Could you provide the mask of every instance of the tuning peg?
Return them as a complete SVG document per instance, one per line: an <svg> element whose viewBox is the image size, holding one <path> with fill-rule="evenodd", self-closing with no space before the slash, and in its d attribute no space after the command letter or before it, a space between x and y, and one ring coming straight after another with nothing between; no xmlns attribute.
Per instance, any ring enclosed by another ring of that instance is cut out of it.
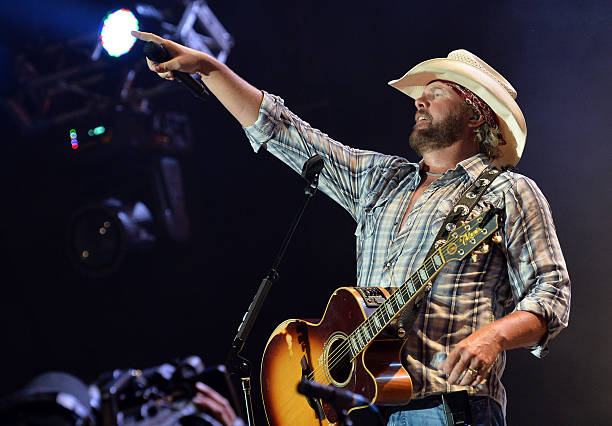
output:
<svg viewBox="0 0 612 426"><path fill-rule="evenodd" d="M474 263L476 263L478 260L478 256L474 253L472 253L470 257L471 261Z"/></svg>
<svg viewBox="0 0 612 426"><path fill-rule="evenodd" d="M502 242L502 238L500 234L499 236L499 233L495 233L493 237L492 238L492 242L498 244Z"/></svg>
<svg viewBox="0 0 612 426"><path fill-rule="evenodd" d="M489 252L490 248L488 244L485 243L480 246L480 248L476 251L480 254L485 254Z"/></svg>

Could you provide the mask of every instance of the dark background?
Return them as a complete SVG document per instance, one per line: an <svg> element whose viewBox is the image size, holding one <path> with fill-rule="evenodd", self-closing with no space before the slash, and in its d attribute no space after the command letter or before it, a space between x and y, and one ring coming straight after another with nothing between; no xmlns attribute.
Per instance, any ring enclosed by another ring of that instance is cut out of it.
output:
<svg viewBox="0 0 612 426"><path fill-rule="evenodd" d="M416 158L406 144L415 111L411 100L385 84L424 59L446 56L453 49L466 48L487 61L513 84L528 125L528 141L518 170L535 180L548 198L574 287L570 327L552 343L550 356L540 361L524 350L511 351L504 380L508 391L508 424L608 424L611 344L610 333L612 292L608 275L612 169L610 94L612 6L603 1L491 2L325 2L291 1L210 1L211 8L236 41L227 64L256 87L281 95L293 111L334 138L352 146ZM0 287L1 361L0 395L12 393L41 371L62 369L88 381L113 368L148 367L188 354L200 354L208 365L223 362L241 318L301 202L303 183L298 176L266 153L253 154L240 127L215 99L200 104L181 90L157 101L189 114L195 136L192 152L177 154L182 166L191 238L181 245L163 238L149 251L129 254L116 272L106 278L87 278L78 273L67 258L66 239L71 215L84 203L95 199L97 183L104 181L121 196L128 189L146 200L151 190L144 182L150 153L124 148L114 141L110 159L98 150L72 152L66 136L70 125L37 134L24 134L5 112L0 150L1 179ZM354 283L354 224L350 216L323 194L315 196L281 268L281 281L273 288L244 352L255 365L254 380L266 339L277 324L288 317L319 317L333 288ZM57 43L95 30L104 13L121 3L76 1L22 2L2 6L0 77L5 96L16 90L14 56L38 43Z"/></svg>

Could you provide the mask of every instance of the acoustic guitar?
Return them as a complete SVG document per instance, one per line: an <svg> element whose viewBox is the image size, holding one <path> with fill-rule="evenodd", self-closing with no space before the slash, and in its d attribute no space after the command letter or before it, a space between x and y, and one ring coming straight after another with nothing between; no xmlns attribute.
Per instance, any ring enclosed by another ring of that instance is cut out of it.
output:
<svg viewBox="0 0 612 426"><path fill-rule="evenodd" d="M281 323L274 331L268 341L263 356L261 372L261 389L267 420L272 425L292 426L303 425L334 425L338 420L338 415L333 406L318 399L305 397L297 392L296 386L303 378L323 384L336 386L362 395L373 404L384 406L406 404L412 396L412 381L399 359L404 340L396 334L389 335L385 329L403 309L414 301L427 285L448 262L464 259L498 229L498 216L492 208L451 232L446 242L435 250L415 272L399 287L392 293L385 287L343 287L336 290L330 298L322 319L317 323L305 320L293 319Z"/></svg>

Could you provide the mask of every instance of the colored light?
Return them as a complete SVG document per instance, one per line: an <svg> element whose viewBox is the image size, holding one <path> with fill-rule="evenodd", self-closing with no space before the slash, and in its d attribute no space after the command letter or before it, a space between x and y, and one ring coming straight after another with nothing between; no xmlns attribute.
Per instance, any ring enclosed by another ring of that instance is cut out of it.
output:
<svg viewBox="0 0 612 426"><path fill-rule="evenodd" d="M70 129L69 134L71 139L71 143L72 149L77 149L78 147L77 133L75 129L73 128L74 129Z"/></svg>
<svg viewBox="0 0 612 426"><path fill-rule="evenodd" d="M101 126L99 126L92 130L95 135L99 135L105 133L105 127Z"/></svg>
<svg viewBox="0 0 612 426"><path fill-rule="evenodd" d="M94 136L94 130L90 129L89 131L88 129L88 135L90 136Z"/></svg>
<svg viewBox="0 0 612 426"><path fill-rule="evenodd" d="M100 37L102 45L109 55L114 57L118 57L130 51L137 39L131 35L130 31L139 29L139 25L138 20L130 10L126 9L120 9L108 14L103 23L103 26L100 33Z"/></svg>

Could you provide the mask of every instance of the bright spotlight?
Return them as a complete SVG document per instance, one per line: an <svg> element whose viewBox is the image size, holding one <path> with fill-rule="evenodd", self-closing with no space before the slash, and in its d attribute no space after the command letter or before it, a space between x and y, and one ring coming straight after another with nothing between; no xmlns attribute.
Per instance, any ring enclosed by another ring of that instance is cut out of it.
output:
<svg viewBox="0 0 612 426"><path fill-rule="evenodd" d="M136 38L131 35L130 31L139 29L139 25L138 20L130 10L126 9L120 9L108 14L104 20L102 29L100 33L101 44L110 56L118 57L128 52L136 42Z"/></svg>

